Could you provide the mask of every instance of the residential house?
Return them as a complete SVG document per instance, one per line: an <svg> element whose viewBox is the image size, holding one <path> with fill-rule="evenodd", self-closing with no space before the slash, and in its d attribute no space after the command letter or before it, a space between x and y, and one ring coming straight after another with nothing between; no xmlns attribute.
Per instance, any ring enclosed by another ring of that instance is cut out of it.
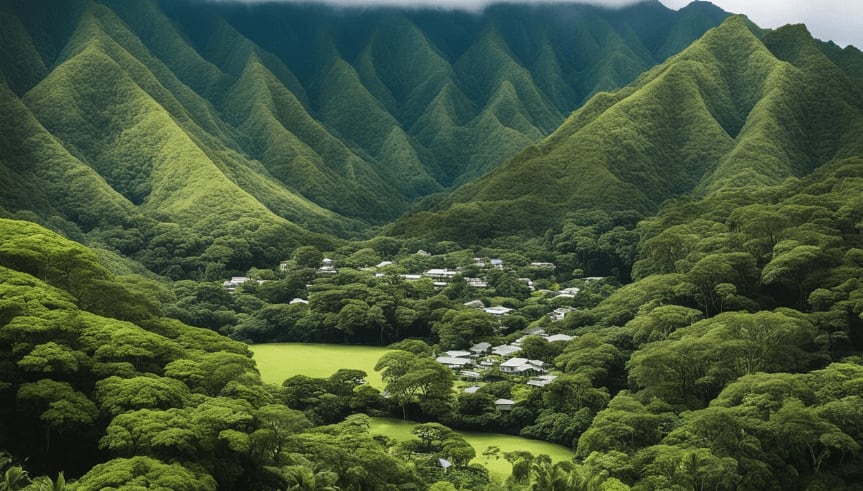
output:
<svg viewBox="0 0 863 491"><path fill-rule="evenodd" d="M492 348L492 353L505 358L509 357L521 351L521 347L510 345L500 345Z"/></svg>
<svg viewBox="0 0 863 491"><path fill-rule="evenodd" d="M500 372L518 375L531 375L543 373L547 370L543 368L546 364L540 360L530 360L530 359L515 357L517 358L512 358L500 364L499 367Z"/></svg>
<svg viewBox="0 0 863 491"><path fill-rule="evenodd" d="M569 307L562 307L555 310L548 314L552 321L558 322L563 320L568 313L573 311L576 309Z"/></svg>
<svg viewBox="0 0 863 491"><path fill-rule="evenodd" d="M541 376L534 377L527 381L527 385L538 387L544 387L549 384L553 382L557 377L556 375L539 375Z"/></svg>
<svg viewBox="0 0 863 491"><path fill-rule="evenodd" d="M564 334L554 334L556 335L547 336L546 339L549 342L568 342L575 338L575 336L568 335Z"/></svg>
<svg viewBox="0 0 863 491"><path fill-rule="evenodd" d="M469 358L458 358L443 356L435 358L437 362L442 364L453 370L461 370L473 365L473 361Z"/></svg>
<svg viewBox="0 0 863 491"><path fill-rule="evenodd" d="M501 316L509 314L513 309L501 306L494 306L492 307L487 307L483 309L487 313L497 316Z"/></svg>
<svg viewBox="0 0 863 491"><path fill-rule="evenodd" d="M471 356L478 357L484 355L488 353L492 346L489 342L482 342L476 344L469 348L470 353L471 351Z"/></svg>
<svg viewBox="0 0 863 491"><path fill-rule="evenodd" d="M457 350L451 350L445 352L445 355L449 357L456 358L466 358L471 357L472 353L471 351Z"/></svg>
<svg viewBox="0 0 863 491"><path fill-rule="evenodd" d="M513 400L505 399L499 399L494 402L496 408L500 411L511 411L515 403Z"/></svg>

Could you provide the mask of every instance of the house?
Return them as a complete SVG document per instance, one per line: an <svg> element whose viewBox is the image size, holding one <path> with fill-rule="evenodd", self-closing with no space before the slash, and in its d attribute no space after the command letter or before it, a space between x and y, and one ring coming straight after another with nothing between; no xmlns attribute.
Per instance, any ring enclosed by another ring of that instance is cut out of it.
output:
<svg viewBox="0 0 863 491"><path fill-rule="evenodd" d="M513 309L501 306L496 306L492 307L487 307L483 309L486 313L497 316L501 316L506 315L512 311Z"/></svg>
<svg viewBox="0 0 863 491"><path fill-rule="evenodd" d="M236 289L236 287L247 282L251 281L251 279L247 277L233 277L229 280L223 282L223 286L225 290L231 293Z"/></svg>
<svg viewBox="0 0 863 491"><path fill-rule="evenodd" d="M462 370L459 372L459 376L465 379L475 379L473 380L480 379L481 375L480 373L476 371L466 370Z"/></svg>
<svg viewBox="0 0 863 491"><path fill-rule="evenodd" d="M474 385L464 389L464 393L471 394L473 394L477 392L481 387L482 386Z"/></svg>
<svg viewBox="0 0 863 491"><path fill-rule="evenodd" d="M480 300L476 299L478 300L474 300L464 303L463 305L470 308L484 309L485 307L484 303Z"/></svg>
<svg viewBox="0 0 863 491"><path fill-rule="evenodd" d="M416 281L421 279L423 275L415 274L403 274L399 276L406 281Z"/></svg>
<svg viewBox="0 0 863 491"><path fill-rule="evenodd" d="M492 353L505 358L513 355L521 351L521 348L517 346L507 345L503 345L499 346L492 347Z"/></svg>
<svg viewBox="0 0 863 491"><path fill-rule="evenodd" d="M499 369L501 373L509 373L517 375L527 375L543 373L547 370L543 369L545 363L539 360L533 360L516 357L508 360L500 364Z"/></svg>
<svg viewBox="0 0 863 491"><path fill-rule="evenodd" d="M321 266L317 270L317 274L324 275L330 275L337 274L337 271L333 264L333 260L330 258L324 258L321 263Z"/></svg>
<svg viewBox="0 0 863 491"><path fill-rule="evenodd" d="M580 291L580 289L576 287L569 287L558 291L557 298L574 298Z"/></svg>
<svg viewBox="0 0 863 491"><path fill-rule="evenodd" d="M465 278L465 280L469 286L476 288L486 288L488 287L488 283L484 280L480 278Z"/></svg>
<svg viewBox="0 0 863 491"><path fill-rule="evenodd" d="M437 362L442 364L453 370L461 370L468 366L472 366L474 364L470 358L456 358L444 356L436 357Z"/></svg>
<svg viewBox="0 0 863 491"><path fill-rule="evenodd" d="M487 342L482 342L476 344L469 349L472 357L478 357L487 353L491 348L491 344Z"/></svg>
<svg viewBox="0 0 863 491"><path fill-rule="evenodd" d="M529 266L540 269L546 269L553 270L555 269L555 265L553 263L547 262L531 262Z"/></svg>
<svg viewBox="0 0 863 491"><path fill-rule="evenodd" d="M490 263L493 268L499 269L503 269L503 261L500 259L492 259L491 258Z"/></svg>
<svg viewBox="0 0 863 491"><path fill-rule="evenodd" d="M562 321L568 313L574 311L575 309L568 307L562 307L555 310L548 314L552 321Z"/></svg>
<svg viewBox="0 0 863 491"><path fill-rule="evenodd" d="M568 342L576 337L564 334L554 334L556 335L547 336L546 339L549 342Z"/></svg>
<svg viewBox="0 0 863 491"><path fill-rule="evenodd" d="M461 350L450 350L452 351L447 351L446 350L445 355L452 358L467 358L471 356L473 352Z"/></svg>
<svg viewBox="0 0 863 491"><path fill-rule="evenodd" d="M505 399L499 399L494 402L496 408L500 411L511 411L515 403L513 400Z"/></svg>
<svg viewBox="0 0 863 491"><path fill-rule="evenodd" d="M518 278L518 281L526 284L531 292L535 290L533 282L530 278Z"/></svg>
<svg viewBox="0 0 863 491"><path fill-rule="evenodd" d="M307 304L309 303L308 300L307 300L300 298L294 298L288 303L292 305L295 304Z"/></svg>
<svg viewBox="0 0 863 491"><path fill-rule="evenodd" d="M443 269L430 269L425 272L424 276L430 277L436 279L442 280L447 279L451 279L456 276L458 272L453 270Z"/></svg>
<svg viewBox="0 0 863 491"><path fill-rule="evenodd" d="M391 261L383 261L374 266L377 268L383 268L391 265L394 263Z"/></svg>
<svg viewBox="0 0 863 491"><path fill-rule="evenodd" d="M558 377L555 375L539 375L541 376L534 377L527 381L527 385L538 387L543 387L549 384L554 381Z"/></svg>

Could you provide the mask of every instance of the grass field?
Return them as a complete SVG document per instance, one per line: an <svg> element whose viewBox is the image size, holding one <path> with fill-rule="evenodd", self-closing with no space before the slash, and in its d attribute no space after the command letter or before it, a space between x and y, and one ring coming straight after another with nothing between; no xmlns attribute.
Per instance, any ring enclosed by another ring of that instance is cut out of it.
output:
<svg viewBox="0 0 863 491"><path fill-rule="evenodd" d="M264 383L280 384L286 379L295 375L304 375L316 378L328 377L341 368L359 369L368 373L367 381L376 388L384 389L379 373L374 371L374 367L381 356L389 350L379 347L321 344L293 343L254 344L250 346Z"/></svg>
<svg viewBox="0 0 863 491"><path fill-rule="evenodd" d="M504 434L471 432L458 431L470 445L472 445L477 455L471 462L483 465L488 469L491 476L496 479L502 481L511 474L511 464L502 457L498 459L485 457L481 454L491 445L499 447L502 453L518 450L527 451L535 455L544 454L549 455L554 462L565 460L571 460L574 456L574 451L561 445ZM411 431L417 423L390 418L382 418L372 417L371 422L371 433L376 434L383 434L397 440L406 440L413 437Z"/></svg>

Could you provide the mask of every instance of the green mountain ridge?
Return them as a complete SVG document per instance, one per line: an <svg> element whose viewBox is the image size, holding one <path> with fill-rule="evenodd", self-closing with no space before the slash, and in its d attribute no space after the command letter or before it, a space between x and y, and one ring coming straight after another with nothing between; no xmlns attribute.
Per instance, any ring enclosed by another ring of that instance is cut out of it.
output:
<svg viewBox="0 0 863 491"><path fill-rule="evenodd" d="M456 190L433 212L419 212L396 222L391 233L431 237L441 240L469 241L560 227L575 210L598 208L610 211L635 210L645 215L653 213L664 200L690 193L730 192L756 184L776 184L787 178L804 175L833 160L859 155L863 105L860 80L829 59L830 47L814 40L802 26L788 26L763 34L744 19L735 16L712 30L684 51L639 77L633 84L617 92L594 97L545 140L529 148L485 176ZM482 231L476 233L468 224L482 222Z"/></svg>
<svg viewBox="0 0 863 491"><path fill-rule="evenodd" d="M272 262L299 243L326 241L319 233L345 238L367 236L429 195L437 195L475 179L555 130L570 111L597 90L620 87L702 33L686 24L715 25L728 14L712 6L690 6L676 13L654 2L614 11L580 5L536 6L498 5L478 14L385 8L343 11L317 5L238 5L159 1L125 2L90 0L11 0L0 4L4 46L0 53L4 103L22 117L39 122L11 132L0 152L0 167L6 177L2 205L7 216L28 216L91 245L121 252L154 268L153 241L164 227L185 227L201 259L211 251L230 269ZM57 187L67 173L75 173L80 195L63 196ZM219 240L248 242L228 259L214 248ZM22 163L60 159L66 162L49 173ZM37 135L57 141L55 147L22 144L21 139ZM648 28L639 17L648 13L665 28ZM279 247L258 248L258 240L280 240ZM89 216L99 209L115 210L103 217Z"/></svg>

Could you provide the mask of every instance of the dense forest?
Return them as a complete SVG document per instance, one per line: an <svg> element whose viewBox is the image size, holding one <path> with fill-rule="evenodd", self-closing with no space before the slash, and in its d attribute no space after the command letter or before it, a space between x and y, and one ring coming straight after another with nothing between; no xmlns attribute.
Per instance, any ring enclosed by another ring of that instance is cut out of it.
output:
<svg viewBox="0 0 863 491"><path fill-rule="evenodd" d="M813 39L802 25L765 30L702 1L676 12L650 1L615 11L578 5L531 7L499 4L479 13L384 9L334 10L317 5L238 5L174 1L0 1L0 489L591 490L858 490L863 479L863 66L863 52ZM279 384L264 384L248 344L290 342L389 346L375 367L384 385L366 384L369 373L337 365L325 379L296 374ZM480 345L513 347L548 378L503 371L504 357L492 357L475 373L448 369L439 356ZM469 445L461 431L502 433L557 443L575 451L573 461ZM377 416L417 421L409 440L371 432ZM480 454L509 462L512 472L501 480L472 460Z"/></svg>

